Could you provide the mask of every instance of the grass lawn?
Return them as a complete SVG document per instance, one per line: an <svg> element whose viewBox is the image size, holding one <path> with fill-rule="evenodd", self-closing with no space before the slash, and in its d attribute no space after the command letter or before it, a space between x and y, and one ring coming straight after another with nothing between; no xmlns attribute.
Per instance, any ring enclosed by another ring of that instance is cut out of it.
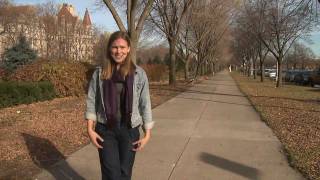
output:
<svg viewBox="0 0 320 180"><path fill-rule="evenodd" d="M275 83L267 78L266 78L264 83L260 82L260 76L255 80L251 77L243 76L236 72L231 74L236 81L241 91L247 95L249 99L256 109L261 115L262 118L274 132L284 146L286 152L291 165L296 168L308 178L314 180L320 180L320 88L314 88L310 87L285 84L280 88L275 88Z"/></svg>

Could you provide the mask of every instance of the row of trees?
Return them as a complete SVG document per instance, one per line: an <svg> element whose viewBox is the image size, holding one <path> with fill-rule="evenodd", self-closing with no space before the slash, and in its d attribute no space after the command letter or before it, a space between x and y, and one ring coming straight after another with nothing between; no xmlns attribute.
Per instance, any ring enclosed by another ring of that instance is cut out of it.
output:
<svg viewBox="0 0 320 180"><path fill-rule="evenodd" d="M99 4L103 3L111 12L120 30L128 32L132 41L131 48L133 61L136 61L136 51L138 46L139 38L142 33L151 33L151 35L159 34L168 41L169 49L170 64L169 73L169 84L176 84L176 63L177 59L181 59L185 66L185 78L193 78L202 73L214 72L217 63L222 63L221 58L221 41L228 30L229 23L233 12L234 5L232 0L215 0L217 1L203 0L196 1L192 0L178 0L174 1L162 0L105 0L96 2ZM146 23L146 28L143 27Z"/></svg>
<svg viewBox="0 0 320 180"><path fill-rule="evenodd" d="M239 8L239 14L233 29L234 40L233 49L234 54L237 60L241 61L241 64L247 67L257 68L257 63L259 63L260 68L264 73L264 63L265 59L269 54L273 56L277 63L277 69L276 88L282 85L282 69L283 63L291 47L300 39L312 31L312 28L317 24L317 11L318 2L314 0L244 0L242 5ZM261 76L261 81L263 81L263 76ZM292 55L296 58L295 54Z"/></svg>
<svg viewBox="0 0 320 180"><path fill-rule="evenodd" d="M286 67L286 69L311 69L320 68L320 62L316 57L314 53L311 48L308 47L304 44L299 42L295 42L291 47L288 52L284 59L284 67Z"/></svg>

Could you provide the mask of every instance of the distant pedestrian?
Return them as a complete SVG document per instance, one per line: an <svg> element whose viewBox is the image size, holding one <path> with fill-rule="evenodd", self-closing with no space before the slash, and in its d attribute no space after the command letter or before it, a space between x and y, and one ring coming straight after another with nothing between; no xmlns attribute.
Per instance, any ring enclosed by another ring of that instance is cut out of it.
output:
<svg viewBox="0 0 320 180"><path fill-rule="evenodd" d="M102 177L103 180L130 180L135 157L135 152L141 150L147 143L151 136L151 130L154 124L152 117L148 80L145 71L140 67L134 64L131 59L130 52L130 40L127 33L118 31L111 34L107 47L106 54L101 67L96 68L89 85L88 96L86 101L87 105L85 116L87 123L88 134L92 143L98 148ZM144 137L140 139L139 128L141 124L144 131Z"/></svg>

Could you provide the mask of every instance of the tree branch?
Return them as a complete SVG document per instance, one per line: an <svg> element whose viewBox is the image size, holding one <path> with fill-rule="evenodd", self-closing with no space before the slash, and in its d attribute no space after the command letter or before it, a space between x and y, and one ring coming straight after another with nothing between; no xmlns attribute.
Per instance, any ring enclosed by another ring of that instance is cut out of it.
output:
<svg viewBox="0 0 320 180"><path fill-rule="evenodd" d="M120 31L126 31L126 29L122 21L115 8L112 4L111 0L103 0L103 1L110 11L116 22Z"/></svg>

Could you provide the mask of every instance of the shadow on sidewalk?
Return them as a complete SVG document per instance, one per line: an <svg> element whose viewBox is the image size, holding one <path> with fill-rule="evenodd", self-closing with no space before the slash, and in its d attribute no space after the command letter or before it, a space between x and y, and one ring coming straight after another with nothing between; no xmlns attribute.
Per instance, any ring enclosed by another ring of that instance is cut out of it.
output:
<svg viewBox="0 0 320 180"><path fill-rule="evenodd" d="M66 157L55 147L53 143L46 139L34 136L29 134L23 133L21 133L24 139L29 152L29 154L34 164L38 166L38 167L42 169L46 169L55 179L72 179L83 180L85 179L76 173L70 166L66 161L60 161L66 159ZM61 167L60 169L54 168L53 164L54 165L59 162L59 167Z"/></svg>
<svg viewBox="0 0 320 180"><path fill-rule="evenodd" d="M260 175L260 173L258 169L247 166L234 161L229 160L215 155L203 152L200 156L200 159L205 162L212 165L222 169L226 170L252 180L258 180Z"/></svg>

